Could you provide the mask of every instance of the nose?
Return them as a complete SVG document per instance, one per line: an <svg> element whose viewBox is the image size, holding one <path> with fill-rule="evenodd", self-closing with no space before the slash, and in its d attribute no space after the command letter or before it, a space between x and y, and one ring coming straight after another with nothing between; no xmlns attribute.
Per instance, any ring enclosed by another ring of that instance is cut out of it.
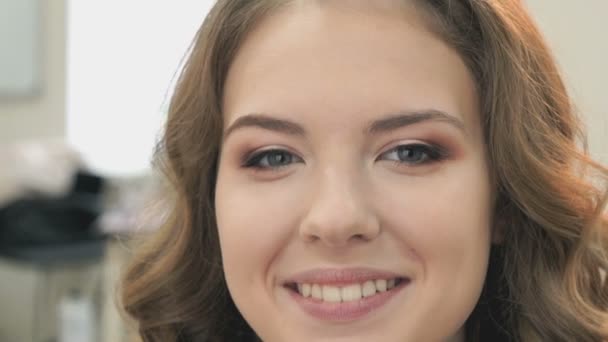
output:
<svg viewBox="0 0 608 342"><path fill-rule="evenodd" d="M355 241L370 241L376 238L380 232L380 225L374 211L369 204L368 194L363 183L348 174L334 170L326 170L321 177L318 177L314 188L309 190L313 193L310 197L309 209L303 218L300 225L299 234L303 241L321 243L330 247L340 247L345 246Z"/></svg>

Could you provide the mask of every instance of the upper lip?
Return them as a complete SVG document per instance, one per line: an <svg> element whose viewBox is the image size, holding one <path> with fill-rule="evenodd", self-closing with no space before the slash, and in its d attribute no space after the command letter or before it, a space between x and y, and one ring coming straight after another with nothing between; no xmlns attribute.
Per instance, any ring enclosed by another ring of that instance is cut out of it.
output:
<svg viewBox="0 0 608 342"><path fill-rule="evenodd" d="M363 267L358 267L356 268L333 268L313 269L298 273L288 278L284 283L286 285L297 283L301 284L303 283L325 285L344 285L356 283L362 283L369 280L376 280L383 279L387 280L392 279L406 279L409 277L394 272Z"/></svg>

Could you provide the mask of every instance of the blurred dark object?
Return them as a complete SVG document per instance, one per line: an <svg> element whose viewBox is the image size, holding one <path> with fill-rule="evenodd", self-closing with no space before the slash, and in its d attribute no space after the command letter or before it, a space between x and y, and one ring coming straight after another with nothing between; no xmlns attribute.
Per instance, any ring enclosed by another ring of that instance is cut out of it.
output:
<svg viewBox="0 0 608 342"><path fill-rule="evenodd" d="M0 255L19 257L24 253L29 254L34 253L43 254L32 258L45 260L44 253L45 249L52 249L53 256L58 257L64 253L82 256L85 251L94 252L85 242L94 242L103 238L95 228L95 221L102 212L103 196L102 192L104 181L101 177L79 170L73 177L73 183L70 191L63 195L54 197L44 196L33 196L16 199L0 209ZM74 251L70 253L70 249L79 248L83 251ZM70 255L64 255L65 259L70 259ZM56 248L64 245L67 248Z"/></svg>
<svg viewBox="0 0 608 342"><path fill-rule="evenodd" d="M33 295L33 300L31 332L33 341L56 341L61 332L57 329L62 318L57 316L58 309L66 294L85 285L92 287L86 300L99 304L100 300L99 290L101 281L99 276L105 251L105 238L96 228L96 221L102 213L104 200L104 179L94 174L78 170L74 170L67 175L71 180L71 187L68 182L67 192L59 193L39 192L36 187L0 207L0 257L35 269L35 289ZM69 173L69 168L61 169ZM80 280L75 283L72 277ZM49 179L48 175L40 175Z"/></svg>

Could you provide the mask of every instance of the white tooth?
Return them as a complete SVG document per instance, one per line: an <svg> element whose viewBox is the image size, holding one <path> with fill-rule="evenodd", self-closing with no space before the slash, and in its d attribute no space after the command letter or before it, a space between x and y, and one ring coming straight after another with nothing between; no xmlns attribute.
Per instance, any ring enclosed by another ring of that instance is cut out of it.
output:
<svg viewBox="0 0 608 342"><path fill-rule="evenodd" d="M332 286L323 286L322 289L323 296L323 300L329 302L341 302L341 297L340 288Z"/></svg>
<svg viewBox="0 0 608 342"><path fill-rule="evenodd" d="M341 293L342 301L356 301L361 299L362 295L362 290L360 284L354 284L341 288Z"/></svg>
<svg viewBox="0 0 608 342"><path fill-rule="evenodd" d="M376 288L378 292L385 292L387 289L387 280L383 279L380 279L375 281Z"/></svg>
<svg viewBox="0 0 608 342"><path fill-rule="evenodd" d="M391 279L387 281L387 289L392 289L395 285L395 279Z"/></svg>
<svg viewBox="0 0 608 342"><path fill-rule="evenodd" d="M323 286L322 289L323 296L323 300L327 302L341 302L341 299L340 290L338 287L330 286Z"/></svg>
<svg viewBox="0 0 608 342"><path fill-rule="evenodd" d="M311 295L311 285L305 283L301 285L301 294L305 297L310 297Z"/></svg>
<svg viewBox="0 0 608 342"><path fill-rule="evenodd" d="M302 294L302 285L298 283L297 286L298 293Z"/></svg>
<svg viewBox="0 0 608 342"><path fill-rule="evenodd" d="M368 297L374 295L376 292L376 287L374 281L370 280L371 281L366 281L363 285L362 289L362 293L364 297Z"/></svg>
<svg viewBox="0 0 608 342"><path fill-rule="evenodd" d="M320 299L319 300L323 299L323 296L321 287L317 284L313 284L311 287L311 296L316 299Z"/></svg>

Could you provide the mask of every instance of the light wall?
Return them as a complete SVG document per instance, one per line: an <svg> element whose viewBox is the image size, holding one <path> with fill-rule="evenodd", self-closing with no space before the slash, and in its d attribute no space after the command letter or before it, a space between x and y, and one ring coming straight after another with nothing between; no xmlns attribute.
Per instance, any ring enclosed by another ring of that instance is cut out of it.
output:
<svg viewBox="0 0 608 342"><path fill-rule="evenodd" d="M42 24L41 40L43 55L40 59L42 64L41 69L42 86L39 94L12 99L0 98L0 144L25 139L65 137L65 85L66 55L65 51L66 41L66 0L40 0Z"/></svg>
<svg viewBox="0 0 608 342"><path fill-rule="evenodd" d="M11 99L0 98L0 145L20 140L65 137L65 107L66 79L65 75L66 65L65 51L66 41L66 0L46 0L40 2L43 20L41 39L43 56L41 56L42 87L40 93L34 96ZM34 295L36 286L40 286L41 274L30 268L0 260L0 342L25 342L32 341L32 327L34 323L31 318L34 311Z"/></svg>
<svg viewBox="0 0 608 342"><path fill-rule="evenodd" d="M549 42L555 53L580 114L585 119L589 135L589 144L590 152L604 163L608 165L608 98L606 82L608 78L608 23L605 18L608 13L608 0L567 1L525 0Z"/></svg>

